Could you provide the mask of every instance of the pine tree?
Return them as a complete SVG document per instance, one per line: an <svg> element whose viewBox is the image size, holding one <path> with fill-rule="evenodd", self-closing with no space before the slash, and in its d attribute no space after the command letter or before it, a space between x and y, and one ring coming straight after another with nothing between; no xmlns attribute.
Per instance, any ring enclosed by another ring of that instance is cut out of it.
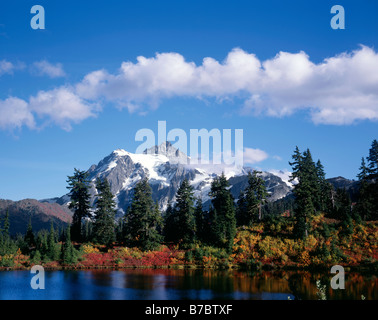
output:
<svg viewBox="0 0 378 320"><path fill-rule="evenodd" d="M88 172L82 171L75 168L73 176L68 176L67 183L70 185L66 188L70 190L69 195L71 199L70 203L69 208L74 210L72 226L71 233L72 231L72 237L74 241L82 241L82 223L83 219L90 216L90 193L89 195L90 182L88 179Z"/></svg>
<svg viewBox="0 0 378 320"><path fill-rule="evenodd" d="M175 211L170 201L169 202L167 208L164 215L164 228L163 232L164 236L166 242L175 242L175 244L178 240L178 233L176 228L177 222L177 216Z"/></svg>
<svg viewBox="0 0 378 320"><path fill-rule="evenodd" d="M82 230L82 238L83 242L89 242L93 240L93 223L91 220L87 219L85 219L84 224Z"/></svg>
<svg viewBox="0 0 378 320"><path fill-rule="evenodd" d="M367 162L366 164L364 157L362 161L359 174L357 176L359 180L359 193L358 197L357 210L358 214L366 220L371 219L378 219L378 144L377 140L374 140L369 151L369 156L366 158Z"/></svg>
<svg viewBox="0 0 378 320"><path fill-rule="evenodd" d="M114 196L111 191L109 183L107 179L102 180L97 179L96 183L96 187L99 192L96 205L97 208L95 212L94 223L93 227L94 235L94 241L100 244L103 244L108 246L112 244L115 240L115 221L116 205L114 200Z"/></svg>
<svg viewBox="0 0 378 320"><path fill-rule="evenodd" d="M184 246L192 244L194 240L195 232L195 225L194 210L195 212L194 202L193 187L189 183L188 179L184 179L179 188L176 195L176 203L174 207L175 214L177 218L177 225L176 225L178 237L179 242Z"/></svg>
<svg viewBox="0 0 378 320"><path fill-rule="evenodd" d="M314 207L313 215L315 215L317 211L320 211L321 207L321 185L320 180L318 174L319 168L317 168L315 163L313 160L311 153L309 149L303 152L303 167L302 165L303 173L303 178L305 178L308 185L309 191L311 194L311 200ZM317 162L320 163L320 160Z"/></svg>
<svg viewBox="0 0 378 320"><path fill-rule="evenodd" d="M205 218L203 209L203 205L202 198L200 197L198 197L196 201L195 211L194 214L195 218L196 234L196 239L202 242L204 240L205 226Z"/></svg>
<svg viewBox="0 0 378 320"><path fill-rule="evenodd" d="M154 208L154 213L152 219L156 224L156 229L159 241L159 244L163 239L163 234L164 222L161 211L160 212L158 200L157 202L156 200Z"/></svg>
<svg viewBox="0 0 378 320"><path fill-rule="evenodd" d="M244 225L248 226L252 225L253 222L256 221L258 216L259 202L257 198L255 187L255 183L253 175L249 172L248 175L248 185L244 192L245 194L245 201L244 199L245 206L245 211L243 215Z"/></svg>
<svg viewBox="0 0 378 320"><path fill-rule="evenodd" d="M229 189L229 184L226 178L222 172L222 175L213 180L211 186L211 190L209 194L212 199L211 201L214 212L213 234L216 246L222 247L228 250L228 252L231 252L234 238L236 234L236 223L234 203L233 198Z"/></svg>
<svg viewBox="0 0 378 320"><path fill-rule="evenodd" d="M12 241L10 235L10 231L9 212L7 209L4 219L3 224L3 228L1 229L0 227L0 256L3 255L7 254L12 252Z"/></svg>
<svg viewBox="0 0 378 320"><path fill-rule="evenodd" d="M51 222L50 233L49 231L47 242L47 256L50 260L54 261L58 259L58 253L56 241L56 236L54 228L53 222Z"/></svg>
<svg viewBox="0 0 378 320"><path fill-rule="evenodd" d="M36 246L39 250L42 256L43 260L48 261L50 260L49 255L49 251L47 235L45 230L41 230L43 231L38 232L37 239L37 246Z"/></svg>
<svg viewBox="0 0 378 320"><path fill-rule="evenodd" d="M356 211L360 217L364 220L369 219L372 215L374 205L370 186L368 169L366 165L365 158L362 158L359 174L357 176L359 181L359 185L358 200L356 207Z"/></svg>
<svg viewBox="0 0 378 320"><path fill-rule="evenodd" d="M320 160L316 163L316 175L318 180L319 190L319 195L318 199L319 205L318 207L320 211L327 213L329 213L332 209L332 202L331 198L333 190L333 188L331 184L326 180L326 175L324 170L324 166L322 164Z"/></svg>
<svg viewBox="0 0 378 320"><path fill-rule="evenodd" d="M359 181L363 181L363 180L367 179L368 175L369 175L369 171L366 165L365 158L363 157L362 156L361 165L359 169L360 171L357 176L357 179L358 177Z"/></svg>
<svg viewBox="0 0 378 320"><path fill-rule="evenodd" d="M70 226L68 226L65 233L65 241L61 248L61 259L64 264L71 264L76 262L76 259L74 250L75 250L71 241L71 233Z"/></svg>
<svg viewBox="0 0 378 320"><path fill-rule="evenodd" d="M260 222L262 219L262 212L263 206L266 202L269 195L266 188L264 180L261 176L262 172L254 170L253 173L249 172L248 175L248 185L245 190L241 192L237 204L237 209L236 213L238 220L238 225L243 225L247 226L252 225L253 222L258 219Z"/></svg>
<svg viewBox="0 0 378 320"><path fill-rule="evenodd" d="M241 190L239 194L239 195L236 208L235 217L236 215L237 226L245 226L249 225L249 220L246 213L247 213L247 203L246 199L245 192L244 190Z"/></svg>
<svg viewBox="0 0 378 320"><path fill-rule="evenodd" d="M267 199L269 196L269 194L265 186L265 182L261 176L262 172L254 170L252 176L249 177L250 183L249 181L250 188L254 190L256 198L258 210L258 218L260 222L262 219L262 206L266 203Z"/></svg>
<svg viewBox="0 0 378 320"><path fill-rule="evenodd" d="M368 171L369 177L370 179L375 180L378 178L378 141L376 140L374 140L369 151L369 156L367 157L368 163Z"/></svg>
<svg viewBox="0 0 378 320"><path fill-rule="evenodd" d="M352 215L352 205L350 197L345 188L341 189L341 188L336 189L335 202L334 215L336 219L343 220L349 219Z"/></svg>
<svg viewBox="0 0 378 320"><path fill-rule="evenodd" d="M293 169L291 181L298 180L294 187L295 205L295 211L296 223L294 229L294 235L298 238L307 238L309 231L309 220L316 213L315 205L319 205L319 198L320 190L318 182L317 172L315 164L312 159L311 153L308 148L302 155L297 146L292 157L294 162L289 162Z"/></svg>
<svg viewBox="0 0 378 320"><path fill-rule="evenodd" d="M8 239L9 241L10 235L10 229L9 214L9 210L7 210L4 218L3 227L3 237L4 235L5 239Z"/></svg>
<svg viewBox="0 0 378 320"><path fill-rule="evenodd" d="M162 238L158 231L160 221L155 210L155 205L152 199L152 192L147 179L143 179L135 185L133 199L126 218L125 228L126 234L126 242L131 246L136 246L144 250L151 250L156 248L161 242Z"/></svg>
<svg viewBox="0 0 378 320"><path fill-rule="evenodd" d="M26 233L24 237L24 241L25 241L29 248L34 247L36 244L35 237L32 228L31 219L30 217Z"/></svg>

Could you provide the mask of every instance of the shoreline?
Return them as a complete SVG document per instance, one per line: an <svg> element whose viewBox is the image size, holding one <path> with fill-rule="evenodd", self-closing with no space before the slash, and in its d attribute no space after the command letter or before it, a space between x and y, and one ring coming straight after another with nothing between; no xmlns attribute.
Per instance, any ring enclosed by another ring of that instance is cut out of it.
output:
<svg viewBox="0 0 378 320"><path fill-rule="evenodd" d="M202 265L185 265L178 264L172 265L140 266L108 266L98 265L88 266L76 265L62 265L54 267L41 265L45 271L80 271L103 270L117 271L124 270L170 270L197 270L231 271L254 272L258 273L266 271L277 272L330 272L332 265L312 266L280 266L264 265L259 268L248 268L241 266L219 267L206 267ZM346 272L367 273L369 274L376 273L378 267L377 263L370 263L372 264L352 266L341 265ZM33 265L29 267L0 267L0 272L13 271L30 271Z"/></svg>

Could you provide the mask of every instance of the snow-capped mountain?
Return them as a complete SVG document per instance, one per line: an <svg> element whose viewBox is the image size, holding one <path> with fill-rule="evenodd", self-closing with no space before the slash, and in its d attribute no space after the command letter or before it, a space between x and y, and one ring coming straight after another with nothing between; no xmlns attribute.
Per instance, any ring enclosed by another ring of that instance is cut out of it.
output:
<svg viewBox="0 0 378 320"><path fill-rule="evenodd" d="M96 165L92 165L88 171L92 186L91 191L93 203L95 201L97 192L94 186L97 178L107 178L110 184L112 192L115 196L118 208L119 215L123 215L131 202L133 189L136 183L147 176L152 189L153 199L158 202L161 210L166 210L169 201L174 202L176 193L181 183L185 178L189 180L194 189L195 196L201 196L206 207L210 202L209 193L212 180L223 172L229 180L233 196L237 199L241 190L247 186L247 173L252 169L243 167L212 165L190 165L190 158L167 142L146 150L141 154L136 154L120 149L114 151ZM270 201L274 201L287 195L292 189L291 185L283 181L280 176L264 171L263 176L268 190L271 194ZM66 203L70 200L66 195L61 198L52 200L62 204Z"/></svg>

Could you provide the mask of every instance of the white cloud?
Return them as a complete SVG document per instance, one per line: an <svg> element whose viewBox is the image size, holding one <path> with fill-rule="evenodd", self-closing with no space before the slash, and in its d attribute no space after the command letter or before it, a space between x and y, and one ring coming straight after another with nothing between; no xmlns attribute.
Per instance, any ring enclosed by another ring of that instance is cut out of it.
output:
<svg viewBox="0 0 378 320"><path fill-rule="evenodd" d="M0 100L0 129L11 129L20 128L26 126L30 128L34 128L35 124L34 117L30 111L27 102L21 99L13 97L11 97L5 100Z"/></svg>
<svg viewBox="0 0 378 320"><path fill-rule="evenodd" d="M248 148L244 148L244 164L254 164L262 161L267 159L268 158L268 154L264 151L259 149Z"/></svg>
<svg viewBox="0 0 378 320"><path fill-rule="evenodd" d="M114 102L121 107L132 107L132 112L138 106L145 104L153 108L157 107L161 99L177 96L199 97L206 96L220 98L237 94L243 90L247 90L257 78L259 73L260 63L256 57L239 49L235 49L228 54L225 61L221 63L211 58L204 58L202 66L197 66L192 62L187 62L182 55L175 53L162 53L153 58L137 57L137 63L123 62L118 74L110 74L103 70L96 71L89 74L77 86L78 94L89 99L96 99L101 97Z"/></svg>
<svg viewBox="0 0 378 320"><path fill-rule="evenodd" d="M46 75L52 78L64 77L66 75L63 69L63 67L61 63L53 64L45 60L41 60L43 61L34 62L32 66L32 72L38 75L42 76Z"/></svg>
<svg viewBox="0 0 378 320"><path fill-rule="evenodd" d="M97 104L87 102L75 94L70 87L62 87L47 91L39 91L36 96L30 97L29 102L15 97L11 97L4 100L0 100L0 129L11 129L19 128L26 126L32 129L36 129L49 124L55 124L68 131L71 130L72 123L79 123L84 120L91 117L95 117L100 108ZM42 120L42 123L36 124L37 117Z"/></svg>
<svg viewBox="0 0 378 320"><path fill-rule="evenodd" d="M12 63L6 60L1 60L0 63L0 76L4 74L11 74L13 71L15 67Z"/></svg>
<svg viewBox="0 0 378 320"><path fill-rule="evenodd" d="M67 130L71 130L71 123L78 123L90 117L94 117L97 110L97 106L87 102L75 94L70 88L61 87L56 89L48 91L41 91L34 97L30 97L29 109L35 113L40 117L44 118L47 117L48 121L56 124Z"/></svg>
<svg viewBox="0 0 378 320"><path fill-rule="evenodd" d="M205 58L200 66L185 60L183 56L177 53L161 53L152 58L138 57L136 63L123 62L118 73L110 74L104 70L96 71L89 74L77 85L77 91L80 96L90 99L102 98L115 103L120 107L127 107L131 113L146 105L156 109L161 99L177 96L187 96L196 98L211 97L218 99L231 99L237 96L245 99L244 107L241 112L271 116L280 116L289 115L301 109L309 110L314 123L349 124L357 120L378 120L378 54L370 48L361 45L361 48L351 53L345 53L329 58L318 64L313 63L305 52L293 53L281 52L271 59L262 62L254 55L239 49L233 49L222 63L212 58Z"/></svg>
<svg viewBox="0 0 378 320"><path fill-rule="evenodd" d="M307 110L315 124L345 125L360 120L378 121L378 53L364 45L350 53L343 53L326 59L320 63L314 63L304 51L296 53L280 52L273 58L261 62L256 56L239 49L233 49L222 63L210 57L204 58L201 65L188 61L178 53L159 53L154 57L148 58L140 56L136 62L123 62L119 70L113 74L105 70L97 70L86 75L81 82L62 88L58 88L48 91L41 91L35 96L30 98L27 108L29 112L59 125L68 130L72 124L96 115L99 103L111 103L120 108L126 108L131 112L145 113L150 109L157 108L163 99L174 97L189 97L199 99L213 98L218 101L231 100L235 98L242 99L243 107L234 111L245 114L280 117L290 115L300 110ZM46 61L41 61L33 65L42 73L53 77L64 76L64 71L60 64L53 65ZM0 64L0 73L11 73L14 68L13 64L4 60ZM2 119L3 128L7 120Z"/></svg>
<svg viewBox="0 0 378 320"><path fill-rule="evenodd" d="M273 59L263 63L264 72L263 85L257 90L252 92L251 98L246 101L244 111L276 116L289 115L300 109L305 109L309 110L314 123L321 124L333 124L337 125L350 124L358 120L378 120L378 55L373 49L363 46L358 50L348 53L344 53L325 60L319 64L312 63L307 55L302 52L295 54L280 53Z"/></svg>

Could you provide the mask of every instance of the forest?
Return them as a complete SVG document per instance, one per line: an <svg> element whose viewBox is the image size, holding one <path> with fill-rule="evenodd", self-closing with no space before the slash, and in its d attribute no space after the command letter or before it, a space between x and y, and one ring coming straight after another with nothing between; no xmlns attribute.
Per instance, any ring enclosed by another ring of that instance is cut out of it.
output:
<svg viewBox="0 0 378 320"><path fill-rule="evenodd" d="M231 194L226 177L222 174L213 180L210 193L211 207L204 211L202 200L194 197L193 189L188 180L184 180L177 191L175 204L169 203L167 210L161 212L157 203L153 201L151 188L147 179L139 180L134 189L132 203L123 218L116 220L116 204L107 179L96 181L97 197L94 206L90 205L90 183L87 172L75 169L74 174L67 179L70 201L69 207L73 213L72 223L64 229L55 228L52 222L49 230L41 230L35 233L30 219L25 235L10 236L9 214L5 213L0 225L0 269L27 269L36 264L52 269L69 268L134 268L139 267L162 268L244 268L248 269L307 268L321 269L337 264L350 268L378 270L378 141L374 139L367 156L362 158L358 176L358 193L352 195L345 189L336 189L328 182L321 160L314 161L309 149L302 151L296 146L290 162L294 187L292 194L278 201L269 202L269 194L259 171L248 173L248 185L235 200Z"/></svg>

